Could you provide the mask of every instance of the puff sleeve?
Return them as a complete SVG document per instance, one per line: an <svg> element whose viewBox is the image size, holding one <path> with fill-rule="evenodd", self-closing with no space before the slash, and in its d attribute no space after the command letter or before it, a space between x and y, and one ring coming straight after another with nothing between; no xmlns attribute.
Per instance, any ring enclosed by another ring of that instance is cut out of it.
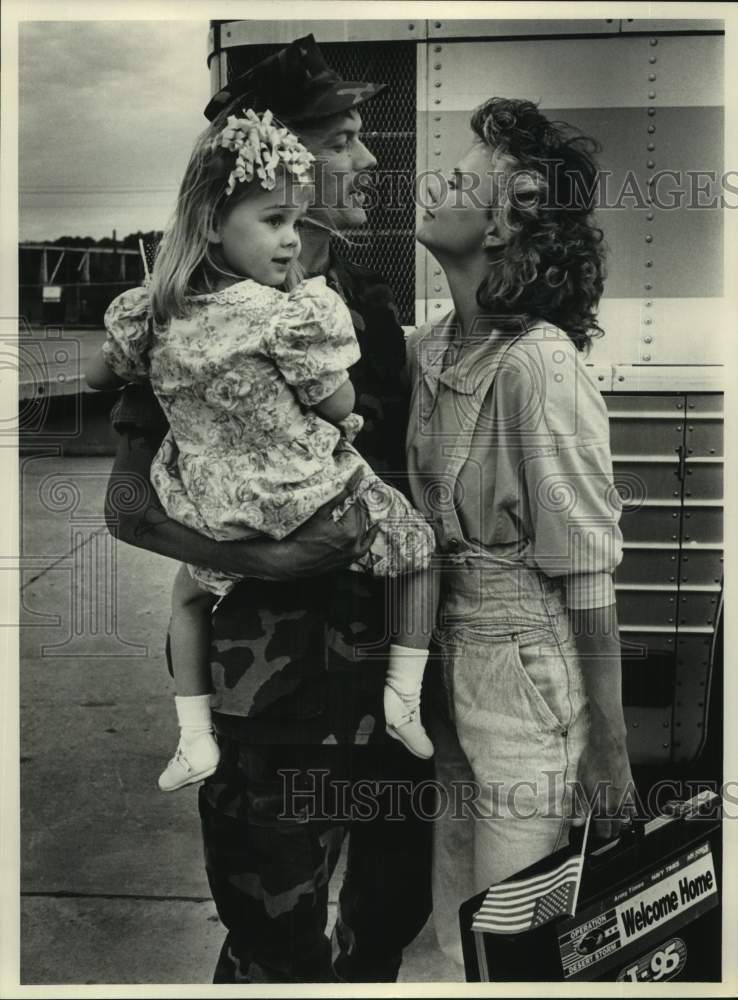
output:
<svg viewBox="0 0 738 1000"><path fill-rule="evenodd" d="M349 310L340 297L326 285L325 278L321 276L304 281L289 293L273 318L266 337L265 350L289 385L293 387L300 402L307 406L314 406L334 393L348 378L347 369L359 360L360 352Z"/></svg>
<svg viewBox="0 0 738 1000"><path fill-rule="evenodd" d="M117 375L129 381L144 382L149 378L148 352L152 342L148 290L143 287L137 287L123 292L111 302L104 316L104 323L107 335L102 348L104 359Z"/></svg>

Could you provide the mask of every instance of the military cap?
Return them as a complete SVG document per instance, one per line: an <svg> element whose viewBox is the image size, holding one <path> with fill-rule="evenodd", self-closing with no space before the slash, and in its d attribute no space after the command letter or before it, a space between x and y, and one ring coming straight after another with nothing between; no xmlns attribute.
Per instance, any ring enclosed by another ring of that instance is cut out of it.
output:
<svg viewBox="0 0 738 1000"><path fill-rule="evenodd" d="M295 122L308 121L347 111L368 100L387 86L380 83L345 81L327 64L312 34L297 40L253 66L245 73L232 80L212 97L205 110L205 116L211 121L224 109L236 106L239 98L243 98L251 108L258 103L264 107L253 107L257 111L270 109L281 119Z"/></svg>

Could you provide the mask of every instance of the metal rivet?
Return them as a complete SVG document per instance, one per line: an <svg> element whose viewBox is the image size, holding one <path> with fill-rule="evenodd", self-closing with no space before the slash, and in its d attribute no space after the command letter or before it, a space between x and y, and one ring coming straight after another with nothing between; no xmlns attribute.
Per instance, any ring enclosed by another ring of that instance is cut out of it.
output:
<svg viewBox="0 0 738 1000"><path fill-rule="evenodd" d="M415 26L413 23L409 23L411 24L408 24L408 30L414 30Z"/></svg>
<svg viewBox="0 0 738 1000"><path fill-rule="evenodd" d="M652 290L653 286L652 283L645 283L644 288L646 290Z"/></svg>
<svg viewBox="0 0 738 1000"><path fill-rule="evenodd" d="M651 160L647 160L647 168L652 169L655 167L655 161Z"/></svg>
<svg viewBox="0 0 738 1000"><path fill-rule="evenodd" d="M655 150L655 143L651 142L650 141L647 145L647 150L651 151Z"/></svg>
<svg viewBox="0 0 738 1000"><path fill-rule="evenodd" d="M649 362L651 359L651 355L649 354L645 354L647 355L643 355L643 361L645 362Z"/></svg>
<svg viewBox="0 0 738 1000"><path fill-rule="evenodd" d="M442 271L442 269L440 268L435 268L434 271L434 275L439 276L441 275Z"/></svg>
<svg viewBox="0 0 738 1000"><path fill-rule="evenodd" d="M653 55L649 57L649 63L654 64L657 62L657 57L654 55Z"/></svg>
<svg viewBox="0 0 738 1000"><path fill-rule="evenodd" d="M435 122L441 122L441 120L442 120L440 116L433 117Z"/></svg>
<svg viewBox="0 0 738 1000"><path fill-rule="evenodd" d="M653 266L653 261L649 260L647 260L644 266L647 268L649 268Z"/></svg>
<svg viewBox="0 0 738 1000"><path fill-rule="evenodd" d="M563 375L560 373L556 373L554 376L555 381L559 382L563 381Z"/></svg>
<svg viewBox="0 0 738 1000"><path fill-rule="evenodd" d="M442 69L442 64L438 63L437 62L434 66L434 69L437 70L437 71Z"/></svg>
<svg viewBox="0 0 738 1000"><path fill-rule="evenodd" d="M604 375L598 375L598 380L600 381L604 381Z"/></svg>
<svg viewBox="0 0 738 1000"><path fill-rule="evenodd" d="M646 336L643 338L644 342L649 344L652 343L653 339L651 336ZM679 494L674 494L677 495Z"/></svg>
<svg viewBox="0 0 738 1000"><path fill-rule="evenodd" d="M654 217L654 213L650 212L646 214L646 220L649 221L653 221Z"/></svg>
<svg viewBox="0 0 738 1000"><path fill-rule="evenodd" d="M434 85L436 88L440 88L442 85L442 83L440 81L436 81Z"/></svg>
<svg viewBox="0 0 738 1000"><path fill-rule="evenodd" d="M442 286L440 285L435 285L434 288L435 291L438 292L442 291Z"/></svg>
<svg viewBox="0 0 738 1000"><path fill-rule="evenodd" d="M650 318L648 318L644 320L644 324L647 325L651 325L652 321Z"/></svg>
<svg viewBox="0 0 738 1000"><path fill-rule="evenodd" d="M650 135L651 134L655 133L655 126L652 124L648 126L647 131Z"/></svg>
<svg viewBox="0 0 738 1000"><path fill-rule="evenodd" d="M656 95L657 94L653 91L650 91L648 97L649 95L649 99L655 99Z"/></svg>
<svg viewBox="0 0 738 1000"><path fill-rule="evenodd" d="M658 43L658 39L652 37L649 41L650 46L656 46Z"/></svg>
<svg viewBox="0 0 738 1000"><path fill-rule="evenodd" d="M434 47L434 51L437 53L443 52L442 51L442 46L438 45Z"/></svg>
<svg viewBox="0 0 738 1000"><path fill-rule="evenodd" d="M649 81L653 82L657 78L655 73L650 73L649 76Z"/></svg>
<svg viewBox="0 0 738 1000"><path fill-rule="evenodd" d="M440 303L436 303L435 306L436 309L440 309L441 308L441 304Z"/></svg>
<svg viewBox="0 0 738 1000"><path fill-rule="evenodd" d="M435 27L438 29L442 27L442 23L440 22L435 22Z"/></svg>
<svg viewBox="0 0 738 1000"><path fill-rule="evenodd" d="M434 153L434 155L439 156L441 155L441 151L439 150L435 150Z"/></svg>
<svg viewBox="0 0 738 1000"><path fill-rule="evenodd" d="M646 243L652 243L653 241L653 237L651 234L647 234L645 238Z"/></svg>
<svg viewBox="0 0 738 1000"><path fill-rule="evenodd" d="M647 110L647 114L650 118L651 117L655 116L656 110L655 108L648 108Z"/></svg>
<svg viewBox="0 0 738 1000"><path fill-rule="evenodd" d="M443 138L442 137L442 134L440 133L434 133L434 138L439 139Z"/></svg>
<svg viewBox="0 0 738 1000"><path fill-rule="evenodd" d="M435 99L434 100L434 104L439 105L441 102L441 100L437 98Z"/></svg>
<svg viewBox="0 0 738 1000"><path fill-rule="evenodd" d="M653 301L649 300L645 302L645 306L648 308L652 306L652 302Z"/></svg>

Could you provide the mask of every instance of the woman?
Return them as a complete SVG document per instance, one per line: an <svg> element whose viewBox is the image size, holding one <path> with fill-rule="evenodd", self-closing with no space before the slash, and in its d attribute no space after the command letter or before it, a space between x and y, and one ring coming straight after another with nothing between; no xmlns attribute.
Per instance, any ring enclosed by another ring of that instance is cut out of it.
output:
<svg viewBox="0 0 738 1000"><path fill-rule="evenodd" d="M108 524L120 539L176 559L247 577L220 603L213 617L210 662L214 691L211 705L222 756L219 768L200 788L199 802L208 877L218 912L228 931L215 972L215 982L394 981L404 949L423 926L430 912L430 825L388 795L368 802L372 816L361 823L340 796L355 780L404 782L411 789L431 775L430 765L383 735L382 690L388 649L384 582L343 569L368 549L373 536L356 506L336 523L330 503L286 541L217 542L167 518L149 487L149 467L168 426L151 392L134 386L126 389L113 422L125 440L119 450L108 493ZM383 85L344 82L326 65L311 35L264 60L215 96L209 107L215 135L242 105L261 111L269 107L295 130L317 158L315 227L305 228L300 261L308 274L321 274L347 302L362 355L350 373L365 426L355 444L379 475L402 468L402 441L404 341L388 288L372 273L330 253L329 232L366 224L360 180L377 163L360 139L360 109ZM351 835L332 946L325 935L329 885L347 828Z"/></svg>
<svg viewBox="0 0 738 1000"><path fill-rule="evenodd" d="M598 831L606 836L619 827L618 803L630 780L621 700L619 651L612 573L621 558L620 505L613 487L606 408L584 365L603 283L601 232L594 227L590 200L596 173L589 142L548 121L531 102L492 98L473 113L474 142L447 180L435 178L416 237L444 267L454 305L451 315L413 335L410 355L413 389L408 437L408 459L414 500L434 521L444 563L438 633L442 664L442 690L432 727L438 777L448 788L450 805L435 830L434 913L440 945L461 963L457 913L461 901L550 853L567 840L571 785L577 778L588 794L602 781L608 783ZM459 808L463 788L467 808Z"/></svg>

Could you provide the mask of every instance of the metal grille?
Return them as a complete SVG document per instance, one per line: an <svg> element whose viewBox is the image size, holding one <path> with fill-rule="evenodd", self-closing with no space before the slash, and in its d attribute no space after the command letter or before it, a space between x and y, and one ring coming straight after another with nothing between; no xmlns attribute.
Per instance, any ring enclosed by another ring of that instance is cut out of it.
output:
<svg viewBox="0 0 738 1000"><path fill-rule="evenodd" d="M377 205L369 211L369 230L350 231L346 234L351 242L338 241L335 249L357 263L371 268L384 277L393 288L402 324L414 324L415 277L414 212L413 190L416 156L416 42L382 41L382 42L320 43L320 47L330 65L345 79L388 83L387 89L361 107L364 131L361 138L374 154L379 164ZM256 44L228 49L228 79L241 74L283 46L273 44Z"/></svg>

